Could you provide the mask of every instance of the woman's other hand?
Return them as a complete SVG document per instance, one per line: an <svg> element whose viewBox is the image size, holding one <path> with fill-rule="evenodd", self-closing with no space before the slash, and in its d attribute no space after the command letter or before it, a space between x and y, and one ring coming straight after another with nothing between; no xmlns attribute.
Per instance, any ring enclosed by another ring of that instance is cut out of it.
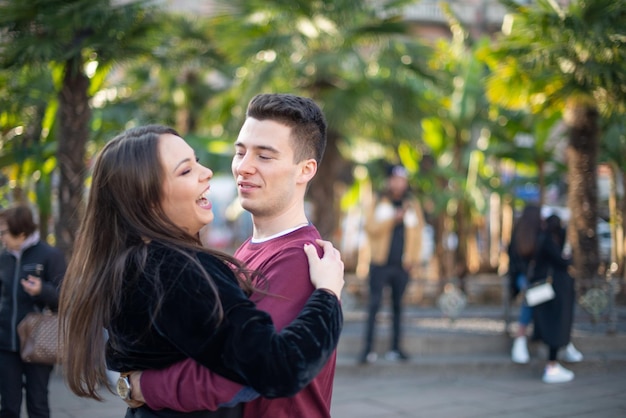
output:
<svg viewBox="0 0 626 418"><path fill-rule="evenodd" d="M324 289L333 293L340 299L342 290L345 283L344 278L344 264L341 258L340 252L328 241L318 239L317 242L321 247L325 251L321 259L318 255L317 250L313 244L305 244L304 249L309 262L309 269L311 282L316 289Z"/></svg>

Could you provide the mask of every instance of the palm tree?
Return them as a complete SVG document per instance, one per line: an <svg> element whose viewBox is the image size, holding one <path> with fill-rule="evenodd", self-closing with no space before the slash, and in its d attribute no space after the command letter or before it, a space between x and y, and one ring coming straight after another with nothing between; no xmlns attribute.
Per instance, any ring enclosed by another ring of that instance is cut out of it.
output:
<svg viewBox="0 0 626 418"><path fill-rule="evenodd" d="M86 166L85 162L86 146L90 132L91 107L89 101L93 92L94 80L100 80L112 63L146 52L153 16L142 2L121 3L108 0L36 0L25 2L18 0L5 0L0 5L0 68L19 68L26 66L53 69L59 104L58 111L57 161L59 170L58 207L59 214L55 229L58 247L69 257L82 210Z"/></svg>
<svg viewBox="0 0 626 418"><path fill-rule="evenodd" d="M419 46L398 36L408 34L408 26L399 19L400 7L408 1L381 2L377 3L354 0L325 0L312 2L307 0L250 2L241 0L228 2L227 12L215 17L213 22L221 49L238 67L233 88L223 100L222 114L235 121L239 128L247 99L262 91L284 91L311 97L322 106L328 121L328 142L323 162L309 191L313 206L313 219L324 237L333 238L338 226L340 192L336 187L338 181L350 181L350 165L343 154L351 151L349 144L365 140L397 144L403 140L416 140L418 133L416 122L420 113L416 91L423 88L410 68L419 66L421 56ZM226 128L232 133L234 126Z"/></svg>
<svg viewBox="0 0 626 418"><path fill-rule="evenodd" d="M626 101L626 51L623 30L626 25L626 3L611 0L573 1L566 7L560 7L555 0L538 0L530 6L524 6L509 0L502 0L511 12L503 26L504 35L500 39L494 55L493 67L497 77L509 81L508 97L500 97L498 102L516 106L522 102L536 113L547 106L562 110L567 128L568 204L571 211L571 221L569 225L569 237L572 246L576 278L589 279L596 276L599 263L596 229L597 217L597 160L600 131L599 117L623 109Z"/></svg>
<svg viewBox="0 0 626 418"><path fill-rule="evenodd" d="M126 63L123 70L123 79L114 79L106 84L112 88L133 91L132 95L124 95L106 103L106 106L123 107L131 110L137 119L156 120L175 127L183 135L187 136L204 132L211 128L211 119L205 116L208 106L214 95L230 86L232 70L227 61L215 48L215 33L210 19L169 12L167 20L162 22L156 48L153 54Z"/></svg>

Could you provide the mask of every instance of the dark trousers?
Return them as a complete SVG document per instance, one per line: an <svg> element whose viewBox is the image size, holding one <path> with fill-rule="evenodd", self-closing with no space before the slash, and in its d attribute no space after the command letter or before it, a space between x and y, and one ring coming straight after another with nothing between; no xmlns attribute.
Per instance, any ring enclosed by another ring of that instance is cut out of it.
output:
<svg viewBox="0 0 626 418"><path fill-rule="evenodd" d="M0 350L0 418L19 418L21 410L23 389L26 388L26 405L29 418L50 418L48 396L48 385L53 366L38 364L26 363L22 361L19 353Z"/></svg>
<svg viewBox="0 0 626 418"><path fill-rule="evenodd" d="M233 407L227 408L221 408L216 411L179 412L167 409L159 410L152 410L145 405L139 408L134 409L128 408L126 413L125 418L176 418L180 417L191 418L238 418L243 416L243 408L244 404L240 403Z"/></svg>
<svg viewBox="0 0 626 418"><path fill-rule="evenodd" d="M388 266L370 265L369 280L369 293L368 316L366 325L364 353L372 351L376 316L381 306L383 294L385 286L389 286L391 290L392 312L392 333L391 350L400 350L402 301L405 290L409 280L408 272L399 266Z"/></svg>

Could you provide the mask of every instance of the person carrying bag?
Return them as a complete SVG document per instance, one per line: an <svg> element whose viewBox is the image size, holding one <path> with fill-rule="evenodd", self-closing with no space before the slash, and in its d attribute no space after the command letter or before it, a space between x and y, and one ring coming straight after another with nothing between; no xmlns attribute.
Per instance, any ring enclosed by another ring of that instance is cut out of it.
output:
<svg viewBox="0 0 626 418"><path fill-rule="evenodd" d="M26 361L22 358L21 351L23 340L18 331L20 323L24 329L31 320L25 318L32 313L46 310L57 311L59 286L65 273L66 266L64 256L61 251L49 245L40 239L37 225L30 207L24 204L18 204L0 212L0 238L5 248L0 254L0 416L12 416L19 417L22 409L23 389L26 389L26 409L30 418L49 418L48 386L50 375L54 367L52 361L29 357L30 361Z"/></svg>
<svg viewBox="0 0 626 418"><path fill-rule="evenodd" d="M565 242L565 230L561 224L561 219L556 215L551 215L546 220L546 226L539 238L539 243L536 254L536 260L534 271L530 281L531 286L535 283L547 283L548 278L551 279L554 295L551 299L538 304L533 308L534 326L534 339L540 340L549 347L549 356L542 380L546 383L557 383L571 381L574 377L574 373L560 365L557 361L558 350L569 345L573 320L573 306L575 299L574 281L567 270L571 260L563 257L563 250Z"/></svg>

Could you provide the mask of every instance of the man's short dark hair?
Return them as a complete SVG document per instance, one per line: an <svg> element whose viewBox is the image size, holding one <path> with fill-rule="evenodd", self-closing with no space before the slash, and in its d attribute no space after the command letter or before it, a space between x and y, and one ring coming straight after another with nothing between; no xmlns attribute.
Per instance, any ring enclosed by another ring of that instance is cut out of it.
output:
<svg viewBox="0 0 626 418"><path fill-rule="evenodd" d="M319 164L323 157L327 141L327 124L322 110L312 99L289 94L259 94L250 101L247 111L246 116L259 120L272 120L284 124L292 129L292 138L294 146L294 153L295 163L313 157Z"/></svg>

